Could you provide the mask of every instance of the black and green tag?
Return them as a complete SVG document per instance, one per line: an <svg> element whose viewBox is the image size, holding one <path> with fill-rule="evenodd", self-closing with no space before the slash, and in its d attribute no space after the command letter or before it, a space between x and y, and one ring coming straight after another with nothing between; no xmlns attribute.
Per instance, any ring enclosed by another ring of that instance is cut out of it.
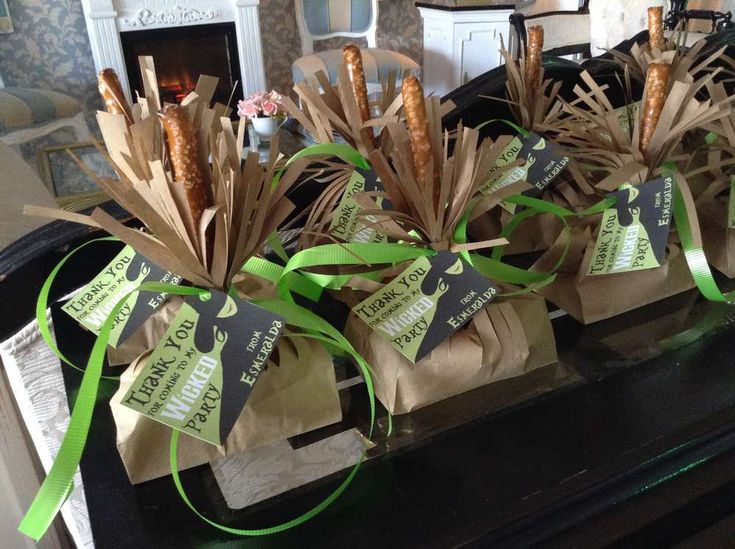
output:
<svg viewBox="0 0 735 549"><path fill-rule="evenodd" d="M661 177L637 186L625 185L607 196L617 198L615 205L603 212L600 228L587 274L592 275L610 274L655 268L662 264L665 257L671 220L674 182L673 177Z"/></svg>
<svg viewBox="0 0 735 549"><path fill-rule="evenodd" d="M283 319L259 307L217 291L212 291L208 299L197 296L187 298L179 312L122 401L123 405L171 427L216 445L223 444L243 409L255 383L266 366L268 358L275 348L285 323Z"/></svg>
<svg viewBox="0 0 735 549"><path fill-rule="evenodd" d="M367 226L358 217L363 210L362 206L355 200L354 195L361 192L384 191L374 171L362 172L355 170L350 179L330 225L330 233L345 242L368 243L382 243L388 240L386 236L377 230L375 226ZM377 204L384 208L383 199L378 199ZM377 221L376 218L365 217L367 221Z"/></svg>
<svg viewBox="0 0 735 549"><path fill-rule="evenodd" d="M144 282L158 282L176 284L181 283L181 277L160 268L136 252L127 245L105 268L61 308L86 328L97 334L110 313L124 295ZM114 347L123 342L139 328L167 298L167 293L153 294L134 293L128 298L115 319L110 336L109 344Z"/></svg>
<svg viewBox="0 0 735 549"><path fill-rule="evenodd" d="M429 258L421 257L382 289L360 303L352 309L370 328L389 340L394 347L411 361L417 362L432 351L491 301L499 292L491 282L454 254L446 251Z"/></svg>
<svg viewBox="0 0 735 549"><path fill-rule="evenodd" d="M532 132L525 136L516 136L505 149L488 174L493 174L520 158L525 159L525 163L509 170L499 179L482 187L480 191L485 194L491 194L507 186L519 181L525 181L533 186L522 194L533 198L541 193L559 176L568 164L570 160L561 147L551 141ZM502 203L503 207L512 213L517 209L514 204Z"/></svg>

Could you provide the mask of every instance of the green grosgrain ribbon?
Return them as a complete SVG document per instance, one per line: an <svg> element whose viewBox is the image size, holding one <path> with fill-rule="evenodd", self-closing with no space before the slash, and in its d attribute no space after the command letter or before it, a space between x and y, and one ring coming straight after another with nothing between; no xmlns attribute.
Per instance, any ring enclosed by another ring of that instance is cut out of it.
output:
<svg viewBox="0 0 735 549"><path fill-rule="evenodd" d="M435 255L436 251L426 248L419 248L404 244L390 243L346 243L342 244L327 244L313 247L299 252L292 256L284 268L278 286L279 296L287 302L293 302L287 282L290 273L298 270L302 276L306 277L323 287L335 289L341 288L355 275L325 275L307 272L302 270L310 267L344 265L396 264L420 257ZM360 275L368 278L374 277L378 271L371 271Z"/></svg>
<svg viewBox="0 0 735 549"><path fill-rule="evenodd" d="M276 284L281 280L283 270L283 266L265 259L257 257L251 257L242 268L240 272L246 272ZM291 272L285 276L284 281L292 291L315 302L319 300L322 294L324 287L297 272Z"/></svg>
<svg viewBox="0 0 735 549"><path fill-rule="evenodd" d="M119 300L103 324L87 363L65 435L51 469L19 526L19 531L37 541L42 537L66 500L73 487L73 477L78 467L86 442L98 391L106 351L114 320L128 298L135 292L167 293L173 295L193 296L209 293L205 289L153 282L142 284L128 292ZM317 339L341 349L354 358L364 377L370 403L370 437L375 423L375 399L370 368L366 362L339 331L313 313L295 304L269 300L261 300L254 303L284 317L289 324L311 331L301 336ZM262 535L284 530L302 523L325 509L344 491L354 477L363 459L361 458L345 481L323 502L299 517L284 524L263 530L241 531L242 535ZM48 291L62 266L83 245L68 254L52 272L44 285L46 303L48 298ZM188 506L193 507L183 491L177 472L174 468L174 481ZM175 451L179 433L175 433L171 442L171 449L174 454L171 458L172 465L176 465ZM211 524L221 529L227 529L206 519ZM41 312L44 319L46 312L44 307Z"/></svg>
<svg viewBox="0 0 735 549"><path fill-rule="evenodd" d="M493 123L497 123L497 122L505 124L515 130L519 134L525 138L529 138L530 132L513 122L506 119L492 119L484 122L474 128L478 131L487 126Z"/></svg>
<svg viewBox="0 0 735 549"><path fill-rule="evenodd" d="M681 178L675 167L670 164L664 164L665 172L672 175L677 179L677 183L674 187L673 216L681 242L681 246L689 268L696 285L703 296L708 300L735 304L735 291L727 294L722 293L714 279L712 272L709 266L703 249L698 227L695 234L693 223L698 223L696 211L691 206L694 202L688 187Z"/></svg>
<svg viewBox="0 0 735 549"><path fill-rule="evenodd" d="M161 286L150 283L145 283L125 294L115 305L101 328L88 361L65 435L51 469L41 486L28 511L19 525L19 531L37 541L43 536L66 499L85 446L95 404L107 345L115 318L125 304L125 300L135 291L144 291L153 286ZM172 290L182 294L195 290L191 288L180 288L174 285L166 285L167 291ZM59 272L56 268L52 273L54 277Z"/></svg>
<svg viewBox="0 0 735 549"><path fill-rule="evenodd" d="M556 276L556 272L565 259L569 246L568 241L564 251L554 267L550 272L539 272L529 271L511 266L501 262L504 246L495 247L492 252L490 258L476 253L461 252L462 257L468 261L478 271L488 277L498 281L527 286L527 288L507 295L518 295L538 289L553 282ZM505 199L506 202L524 206L526 209L513 216L499 236L503 238L509 238L522 222L534 216L546 213L559 217L566 228L568 224L567 217L579 217L597 214L614 205L616 198L607 198L580 212L575 212L550 202L535 198L522 195L514 195ZM454 238L456 242L462 244L467 242L467 228L473 207L470 207L460 221L455 231Z"/></svg>
<svg viewBox="0 0 735 549"><path fill-rule="evenodd" d="M59 360L77 370L84 373L84 369L74 364L59 350L54 337L52 336L46 313L51 289L54 281L58 273L68 260L78 252L87 246L95 243L104 242L119 242L118 237L108 236L90 240L82 244L68 253L59 261L45 281L39 293L36 303L36 308L35 312L40 335L50 349ZM119 380L118 376L102 376L102 379Z"/></svg>
<svg viewBox="0 0 735 549"><path fill-rule="evenodd" d="M348 144L334 143L327 143L323 144L316 144L302 149L289 158L285 165L277 171L271 184L275 186L279 183L282 176L288 167L301 158L306 158L319 156L336 157L360 169L369 170L371 165L355 148Z"/></svg>

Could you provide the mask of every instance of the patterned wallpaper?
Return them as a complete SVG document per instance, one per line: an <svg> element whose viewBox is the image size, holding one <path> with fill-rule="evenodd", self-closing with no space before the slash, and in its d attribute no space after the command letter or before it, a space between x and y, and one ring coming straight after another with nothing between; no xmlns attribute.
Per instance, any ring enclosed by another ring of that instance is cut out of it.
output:
<svg viewBox="0 0 735 549"><path fill-rule="evenodd" d="M0 35L0 71L7 86L42 87L67 93L81 100L91 115L100 105L96 87L95 70L80 0L8 0L15 33ZM284 91L291 87L291 63L302 54L295 17L294 0L260 0L261 28L266 67L266 75L269 86ZM413 0L381 0L378 27L378 46L404 53L421 64L422 58L422 22ZM314 44L316 50L339 47L348 40L335 39Z"/></svg>
<svg viewBox="0 0 735 549"><path fill-rule="evenodd" d="M80 0L7 0L15 32L0 35L0 70L6 86L46 88L66 93L80 100L90 113L100 106L96 85L95 69Z"/></svg>

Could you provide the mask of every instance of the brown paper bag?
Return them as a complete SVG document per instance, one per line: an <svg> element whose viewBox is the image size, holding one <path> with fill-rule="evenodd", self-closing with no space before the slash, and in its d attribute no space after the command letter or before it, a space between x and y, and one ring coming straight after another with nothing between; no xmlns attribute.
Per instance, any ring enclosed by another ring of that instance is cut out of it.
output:
<svg viewBox="0 0 735 549"><path fill-rule="evenodd" d="M504 249L504 255L513 255L547 250L554 242L563 228L563 223L558 217L551 214L540 214L523 221L508 239L509 243ZM469 235L476 241L492 240L500 236L501 231L512 217L510 213L503 209L498 207L480 216L471 222L468 227Z"/></svg>
<svg viewBox="0 0 735 549"><path fill-rule="evenodd" d="M278 342L278 367L270 360L266 371L261 374L243 411L237 421L224 446L220 448L184 434L179 437L178 459L179 471L206 463L220 456L269 444L341 421L342 415L332 358L320 343L314 340L297 337L283 338ZM110 403L117 430L117 446L130 480L135 484L170 474L169 449L171 428L123 406L120 402L150 355L146 353L131 364L121 377L120 386Z"/></svg>
<svg viewBox="0 0 735 549"><path fill-rule="evenodd" d="M487 384L527 373L537 368L556 362L557 358L553 333L544 300L532 294L508 298L500 298L475 316L468 323L416 364L405 358L381 336L351 313L344 334L371 366L376 396L391 414L402 414Z"/></svg>
<svg viewBox="0 0 735 549"><path fill-rule="evenodd" d="M696 206L699 219L705 253L708 261L718 270L730 278L735 278L735 230L728 227L728 218L729 182L718 182L710 185L696 200Z"/></svg>
<svg viewBox="0 0 735 549"><path fill-rule="evenodd" d="M592 257L595 241L590 221L583 220L567 233L563 233L554 245L530 269L545 272L551 270L556 263L566 238L572 239L566 258L558 272L554 282L536 291L577 320L585 324L590 324L678 294L694 287L694 282L683 254L679 246L670 239L664 264L659 268L607 275L586 275Z"/></svg>
<svg viewBox="0 0 735 549"><path fill-rule="evenodd" d="M279 367L271 360L266 371L260 376L244 409L223 447L219 448L184 434L179 437L178 465L180 470L203 464L219 456L268 444L341 421L341 408L331 355L315 340L297 337L281 337L277 351ZM173 295L134 335L115 351L117 358L131 364L121 377L120 387L110 403L117 428L117 445L132 484L139 483L169 474L168 448L171 431L169 427L121 405L120 401L180 307L183 299ZM249 274L240 274L232 281L240 295L255 298L274 297L276 288L269 282ZM130 355L135 352L143 355L130 360Z"/></svg>

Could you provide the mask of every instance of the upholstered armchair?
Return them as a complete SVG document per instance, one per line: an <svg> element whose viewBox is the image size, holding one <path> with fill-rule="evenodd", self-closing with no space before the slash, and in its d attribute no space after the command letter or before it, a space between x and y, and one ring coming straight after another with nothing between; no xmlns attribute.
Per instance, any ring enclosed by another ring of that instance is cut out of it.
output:
<svg viewBox="0 0 735 549"><path fill-rule="evenodd" d="M366 38L368 47L362 50L364 66L369 93L380 92L380 78L386 78L391 71L396 71L399 82L406 70L420 76L420 67L417 62L398 52L377 48L378 0L295 0L297 22L301 38L302 56L293 63L292 68L293 82L297 83L306 80L315 82L314 75L319 71L323 71L334 85L337 81L337 66L342 63L342 50L328 50L314 53L313 42L336 37Z"/></svg>

